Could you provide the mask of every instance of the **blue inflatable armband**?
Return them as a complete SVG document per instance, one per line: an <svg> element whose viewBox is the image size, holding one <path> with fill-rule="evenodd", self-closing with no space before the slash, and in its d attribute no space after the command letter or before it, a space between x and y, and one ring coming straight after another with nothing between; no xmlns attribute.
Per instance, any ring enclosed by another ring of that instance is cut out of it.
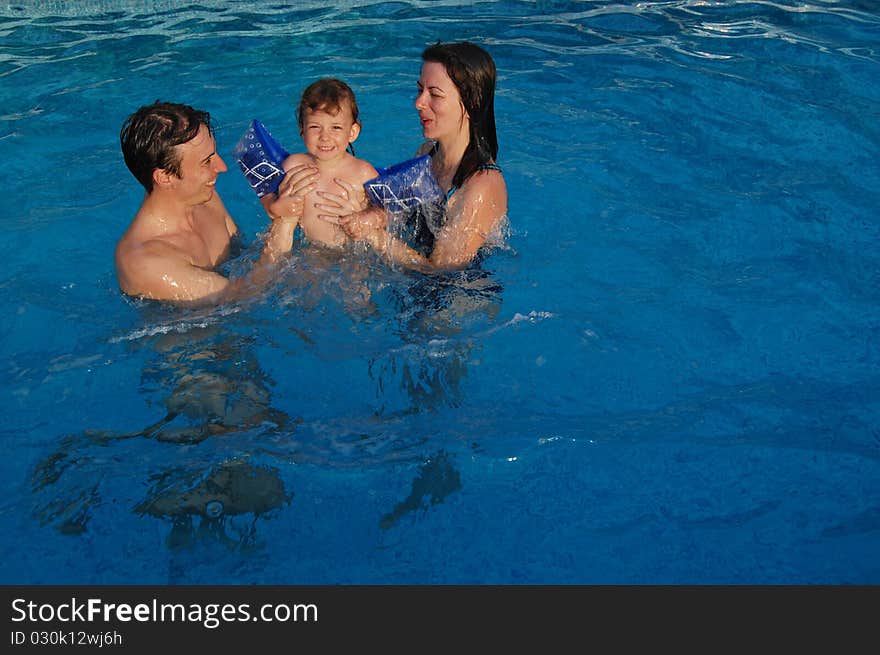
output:
<svg viewBox="0 0 880 655"><path fill-rule="evenodd" d="M235 147L233 153L246 179L259 197L276 191L285 174L283 163L289 154L271 135L259 120L254 119Z"/></svg>
<svg viewBox="0 0 880 655"><path fill-rule="evenodd" d="M431 170L431 156L426 154L394 165L387 168L378 168L379 176L364 183L366 193L371 202L391 212L400 212L419 205L441 202L445 196Z"/></svg>

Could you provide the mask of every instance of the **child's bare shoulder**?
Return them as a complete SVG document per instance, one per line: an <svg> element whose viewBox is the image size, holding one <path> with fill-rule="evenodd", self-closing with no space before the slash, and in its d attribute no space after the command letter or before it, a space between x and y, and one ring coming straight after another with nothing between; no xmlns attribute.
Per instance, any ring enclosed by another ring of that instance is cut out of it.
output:
<svg viewBox="0 0 880 655"><path fill-rule="evenodd" d="M355 159L353 163L352 172L353 177L357 178L358 183L362 183L378 176L378 172L372 164L365 160L361 159Z"/></svg>
<svg viewBox="0 0 880 655"><path fill-rule="evenodd" d="M283 168L287 171L292 167L299 164L308 164L310 165L314 163L314 159L312 155L308 153L292 153L283 161Z"/></svg>

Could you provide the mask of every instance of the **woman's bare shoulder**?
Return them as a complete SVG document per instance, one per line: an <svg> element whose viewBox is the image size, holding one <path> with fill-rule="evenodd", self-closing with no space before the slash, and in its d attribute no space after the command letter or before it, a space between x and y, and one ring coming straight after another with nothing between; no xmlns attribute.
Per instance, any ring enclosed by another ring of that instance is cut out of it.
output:
<svg viewBox="0 0 880 655"><path fill-rule="evenodd" d="M473 197L482 197L486 199L490 199L496 202L503 202L506 209L507 195L506 184L502 173L500 169L486 169L478 171L468 178L461 190L465 195Z"/></svg>

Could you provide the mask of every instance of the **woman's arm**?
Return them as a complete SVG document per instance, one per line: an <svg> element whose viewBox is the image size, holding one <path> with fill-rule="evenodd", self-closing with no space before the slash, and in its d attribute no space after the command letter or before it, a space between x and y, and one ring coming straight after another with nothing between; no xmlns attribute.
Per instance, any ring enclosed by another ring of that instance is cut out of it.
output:
<svg viewBox="0 0 880 655"><path fill-rule="evenodd" d="M447 208L447 220L435 238L434 248L429 258L423 256L387 231L388 220L384 210L374 207L363 210L349 200L355 191L342 181L337 182L343 190L340 194L320 193L328 202L320 206L328 213L327 218L339 223L353 239L365 241L393 262L406 267L424 270L444 270L462 268L471 262L507 213L507 191L501 171L489 170L476 173L453 195Z"/></svg>
<svg viewBox="0 0 880 655"><path fill-rule="evenodd" d="M464 267L474 260L480 248L484 246L489 236L498 229L500 223L507 214L507 197L506 186L501 172L496 170L479 171L471 176L460 189L455 192L448 203L446 221L435 238L435 243L430 258L431 267L442 269L452 269Z"/></svg>

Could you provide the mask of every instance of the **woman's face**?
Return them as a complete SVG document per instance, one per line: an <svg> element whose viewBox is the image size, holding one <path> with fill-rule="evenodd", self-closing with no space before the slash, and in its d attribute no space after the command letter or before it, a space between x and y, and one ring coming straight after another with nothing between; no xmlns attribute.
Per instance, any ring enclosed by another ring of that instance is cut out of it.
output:
<svg viewBox="0 0 880 655"><path fill-rule="evenodd" d="M423 63L418 84L418 94L414 106L418 110L424 138L438 140L444 137L456 136L463 131L466 136L468 134L467 117L457 88L447 73L443 64L429 61Z"/></svg>

